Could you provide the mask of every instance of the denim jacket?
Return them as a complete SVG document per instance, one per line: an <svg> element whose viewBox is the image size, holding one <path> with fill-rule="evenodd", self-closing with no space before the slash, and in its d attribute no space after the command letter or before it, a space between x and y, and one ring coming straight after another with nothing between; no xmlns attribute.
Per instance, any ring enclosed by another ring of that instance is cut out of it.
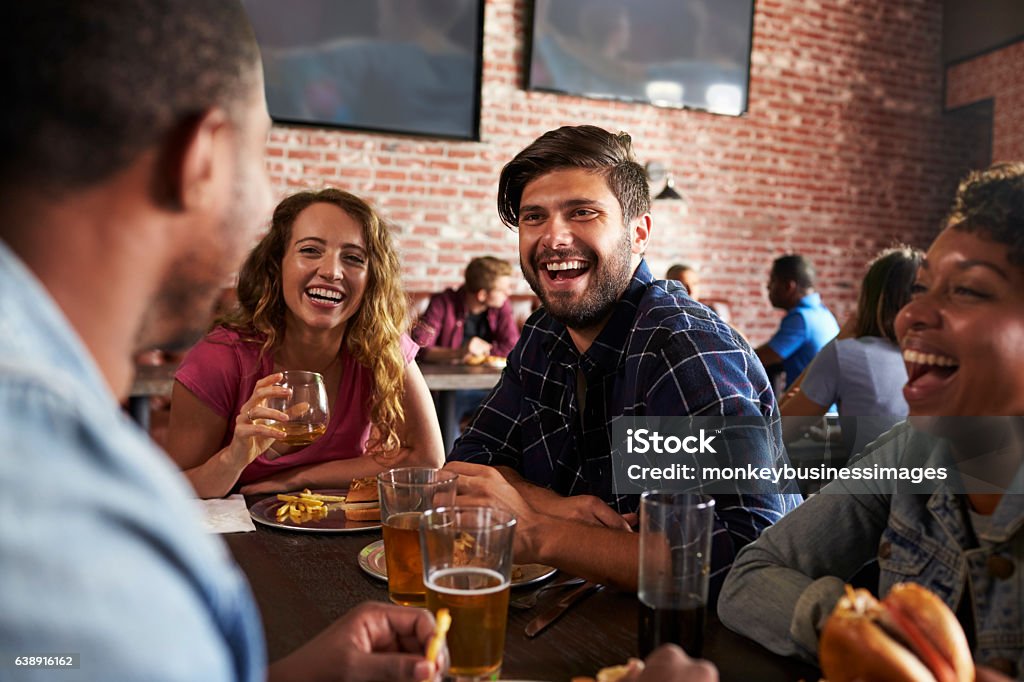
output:
<svg viewBox="0 0 1024 682"><path fill-rule="evenodd" d="M739 554L722 591L718 609L720 618L728 627L755 640L777 653L816 659L818 632L844 589L844 583L869 561L877 558L880 572L877 594L884 595L897 582L913 581L931 589L955 612L967 596L971 610L975 661L1013 675L1024 674L1024 494L1020 494L1024 473L1023 467L989 519L989 528L975 535L963 497L942 489L926 494L874 492L859 487L857 494L836 493L841 483L832 483L766 531ZM935 441L902 423L870 446L868 451L906 453L935 447Z"/></svg>

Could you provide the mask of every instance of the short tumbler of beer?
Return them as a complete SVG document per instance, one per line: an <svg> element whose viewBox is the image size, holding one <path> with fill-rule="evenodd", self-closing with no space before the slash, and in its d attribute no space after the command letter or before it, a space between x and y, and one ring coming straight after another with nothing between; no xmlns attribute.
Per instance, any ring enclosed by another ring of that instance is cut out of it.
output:
<svg viewBox="0 0 1024 682"><path fill-rule="evenodd" d="M294 370L282 371L282 378L275 384L292 390L291 395L264 399L262 405L286 413L289 417L289 421L283 422L267 418L258 418L254 422L266 425L283 432L283 436L277 440L285 446L292 447L307 446L325 434L329 421L329 405L323 376L317 372ZM266 459L273 459L281 455L272 449L265 454Z"/></svg>
<svg viewBox="0 0 1024 682"><path fill-rule="evenodd" d="M710 557L715 501L706 495L660 491L647 491L641 495L640 512L640 560L638 582L638 595L640 603L639 632L639 653L645 657L656 647L665 643L677 643L691 656L698 657L702 655L710 570Z"/></svg>
<svg viewBox="0 0 1024 682"><path fill-rule="evenodd" d="M422 607L426 605L426 593L423 581L423 568L421 556L419 530L421 515L431 508L454 505L457 475L451 472L429 468L410 467L394 469L378 474L378 481L389 596L392 601L401 605Z"/></svg>
<svg viewBox="0 0 1024 682"><path fill-rule="evenodd" d="M450 661L449 675L459 682L498 679L503 656L509 601L515 519L510 513L493 508L475 507L436 508L423 514L420 528L428 608L436 614L441 607L449 609L452 621L447 637Z"/></svg>

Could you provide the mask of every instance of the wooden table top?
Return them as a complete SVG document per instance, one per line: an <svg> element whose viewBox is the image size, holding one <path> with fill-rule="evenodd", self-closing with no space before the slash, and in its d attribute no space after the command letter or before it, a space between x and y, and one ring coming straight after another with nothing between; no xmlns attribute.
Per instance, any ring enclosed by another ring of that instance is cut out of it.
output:
<svg viewBox="0 0 1024 682"><path fill-rule="evenodd" d="M420 363L419 367L430 390L463 390L490 389L499 381L502 369L483 365L477 366L472 366L461 364L446 364Z"/></svg>
<svg viewBox="0 0 1024 682"><path fill-rule="evenodd" d="M387 601L386 583L365 574L358 566L357 555L364 546L381 538L380 530L348 534L312 534L257 526L256 532L231 534L224 536L236 560L249 579L263 618L270 660L276 660L298 647L357 604L367 600ZM502 677L560 682L577 675L593 675L601 667L620 664L637 654L637 600L635 595L603 590L586 599L531 641L524 636L524 628L542 609L510 610ZM724 629L712 616L706 636L705 656L718 665L722 680L813 681L820 677L814 668L770 653L756 644ZM250 505L260 498L249 498Z"/></svg>
<svg viewBox="0 0 1024 682"><path fill-rule="evenodd" d="M459 390L490 389L496 384L501 374L501 369L485 366L476 366L425 363L418 365L430 390ZM179 363L166 363L158 365L138 365L131 390L131 396L136 397L160 396L170 397L174 381L174 375Z"/></svg>

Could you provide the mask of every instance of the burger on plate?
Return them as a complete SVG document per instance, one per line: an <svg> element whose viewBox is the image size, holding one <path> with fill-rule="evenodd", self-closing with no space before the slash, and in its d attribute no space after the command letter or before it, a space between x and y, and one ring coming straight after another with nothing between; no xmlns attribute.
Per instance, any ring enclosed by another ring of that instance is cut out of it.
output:
<svg viewBox="0 0 1024 682"><path fill-rule="evenodd" d="M345 513L346 519L354 521L381 521L378 485L375 477L353 479L351 483L345 502Z"/></svg>

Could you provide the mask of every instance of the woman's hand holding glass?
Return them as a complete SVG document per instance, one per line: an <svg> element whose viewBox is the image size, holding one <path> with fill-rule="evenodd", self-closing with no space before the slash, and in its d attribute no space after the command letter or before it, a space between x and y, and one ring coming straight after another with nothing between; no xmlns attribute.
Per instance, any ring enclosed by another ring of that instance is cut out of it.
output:
<svg viewBox="0 0 1024 682"><path fill-rule="evenodd" d="M280 456L293 448L309 445L326 432L329 419L328 400L323 376L316 372L288 370L267 376L257 382L252 396L243 408L236 421L236 440L241 426L245 432L254 431L246 437L249 445L245 450L246 464L275 446L276 441L284 446L275 456Z"/></svg>
<svg viewBox="0 0 1024 682"><path fill-rule="evenodd" d="M234 460L244 467L268 450L278 440L285 436L283 431L270 425L279 422L287 422L290 416L284 411L267 405L268 399L285 400L292 398L292 389L279 384L284 375L281 371L267 376L257 381L252 396L242 407L236 419L234 434L229 449Z"/></svg>

